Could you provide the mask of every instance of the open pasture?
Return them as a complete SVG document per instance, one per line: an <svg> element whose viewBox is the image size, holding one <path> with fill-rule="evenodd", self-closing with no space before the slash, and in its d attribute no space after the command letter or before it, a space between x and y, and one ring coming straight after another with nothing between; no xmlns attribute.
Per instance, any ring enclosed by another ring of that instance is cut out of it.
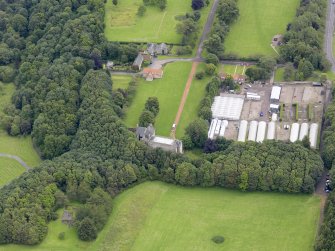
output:
<svg viewBox="0 0 335 251"><path fill-rule="evenodd" d="M141 0L126 0L118 1L118 5L114 6L111 0L107 0L105 8L105 35L109 41L136 42L161 42L177 44L181 43L181 35L176 33L176 25L179 21L175 18L192 11L191 6L191 1L167 0L167 5L166 9L162 11L157 7L148 6L144 16L142 17L137 16L138 7L144 2ZM201 11L200 25L203 26L208 14L210 7L208 6Z"/></svg>
<svg viewBox="0 0 335 251"><path fill-rule="evenodd" d="M132 76L126 75L113 75L112 73L112 80L113 84L112 86L113 90L122 89L127 89L129 85L129 83L132 79Z"/></svg>
<svg viewBox="0 0 335 251"><path fill-rule="evenodd" d="M277 34L282 34L286 31L287 24L291 22L295 16L296 10L299 5L300 0L283 0L279 1L263 0L239 0L238 5L240 13L239 19L232 26L224 44L226 54L234 54L239 58L256 56L259 55L270 55L275 56L276 52L270 46L273 36Z"/></svg>

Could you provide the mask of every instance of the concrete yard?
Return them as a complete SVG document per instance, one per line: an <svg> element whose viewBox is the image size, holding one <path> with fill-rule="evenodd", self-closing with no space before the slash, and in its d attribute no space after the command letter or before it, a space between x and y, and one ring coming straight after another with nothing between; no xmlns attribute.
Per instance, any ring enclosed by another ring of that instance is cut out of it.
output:
<svg viewBox="0 0 335 251"><path fill-rule="evenodd" d="M326 86L314 86L310 83L306 82L307 83L280 83L281 91L279 102L275 102L284 110L282 112L278 112L278 119L276 122L275 139L284 141L288 141L290 138L291 127L293 123L307 123L310 125L313 123L317 123L320 129L324 110L325 103L329 101L327 97L329 91ZM270 111L270 104L274 102L270 102L271 93L273 85L269 84L252 84L251 87L247 84L241 86L241 91L240 95L246 95L247 92L256 94L260 96L260 100L249 100L245 98L240 119L239 121L230 121L225 133L224 137L233 140L237 140L240 122L242 120L248 121L248 132L250 127L250 122L254 120L259 122L264 121L268 123L272 120L272 115ZM296 109L298 109L298 113L296 113ZM296 115L298 115L298 121L296 116Z"/></svg>

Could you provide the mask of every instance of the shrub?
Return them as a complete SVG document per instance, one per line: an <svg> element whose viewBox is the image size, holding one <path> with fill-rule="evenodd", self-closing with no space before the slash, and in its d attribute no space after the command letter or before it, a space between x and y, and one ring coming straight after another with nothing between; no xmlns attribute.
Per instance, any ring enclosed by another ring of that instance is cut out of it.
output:
<svg viewBox="0 0 335 251"><path fill-rule="evenodd" d="M212 239L213 242L217 244L220 244L224 242L224 237L222 236L214 236Z"/></svg>
<svg viewBox="0 0 335 251"><path fill-rule="evenodd" d="M60 240L64 240L65 238L65 232L60 232L58 235L58 239Z"/></svg>
<svg viewBox="0 0 335 251"><path fill-rule="evenodd" d="M196 79L200 80L204 78L205 74L202 70L201 72L197 72L195 76L196 78Z"/></svg>

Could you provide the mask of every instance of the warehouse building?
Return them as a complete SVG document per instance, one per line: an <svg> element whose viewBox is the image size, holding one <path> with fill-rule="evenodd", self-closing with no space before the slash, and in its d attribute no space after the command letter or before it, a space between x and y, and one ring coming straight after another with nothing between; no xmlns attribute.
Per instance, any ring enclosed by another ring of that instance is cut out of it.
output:
<svg viewBox="0 0 335 251"><path fill-rule="evenodd" d="M239 120L240 118L244 102L244 96L240 95L226 95L224 96L216 96L212 105L211 109L213 118L231 120Z"/></svg>
<svg viewBox="0 0 335 251"><path fill-rule="evenodd" d="M258 122L256 121L251 121L249 130L248 139L250 141L256 141L257 131L258 126Z"/></svg>
<svg viewBox="0 0 335 251"><path fill-rule="evenodd" d="M274 140L275 138L275 131L276 127L275 122L271 121L271 123L270 121L268 125L267 138L269 140Z"/></svg>
<svg viewBox="0 0 335 251"><path fill-rule="evenodd" d="M248 122L246 120L242 120L240 123L239 128L238 138L237 141L241 142L245 142L247 133Z"/></svg>
<svg viewBox="0 0 335 251"><path fill-rule="evenodd" d="M260 123L259 121L257 132L256 142L262 143L264 141L266 132L266 122L262 121Z"/></svg>
<svg viewBox="0 0 335 251"><path fill-rule="evenodd" d="M280 98L281 91L281 87L277 86L273 86L272 88L270 100L274 103L279 102Z"/></svg>
<svg viewBox="0 0 335 251"><path fill-rule="evenodd" d="M299 131L300 125L297 123L293 123L291 128L290 139L291 142L296 142L298 140L299 136Z"/></svg>
<svg viewBox="0 0 335 251"><path fill-rule="evenodd" d="M313 123L312 125L311 123L309 135L310 145L311 148L316 149L317 147L318 131L318 125L317 123Z"/></svg>
<svg viewBox="0 0 335 251"><path fill-rule="evenodd" d="M213 119L211 122L211 123L208 133L208 138L210 139L214 139L214 137L216 126L218 122L218 119Z"/></svg>
<svg viewBox="0 0 335 251"><path fill-rule="evenodd" d="M302 141L307 135L308 137L308 131L309 127L308 123L302 123L301 126L299 136L299 140Z"/></svg>

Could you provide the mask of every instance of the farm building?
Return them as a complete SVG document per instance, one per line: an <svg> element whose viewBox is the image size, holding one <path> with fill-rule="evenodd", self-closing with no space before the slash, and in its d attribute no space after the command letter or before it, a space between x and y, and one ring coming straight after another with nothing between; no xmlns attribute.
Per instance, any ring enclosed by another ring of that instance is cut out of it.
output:
<svg viewBox="0 0 335 251"><path fill-rule="evenodd" d="M248 139L250 141L256 141L257 131L258 126L258 122L256 121L251 121L249 130Z"/></svg>
<svg viewBox="0 0 335 251"><path fill-rule="evenodd" d="M270 104L270 111L273 113L278 113L279 111L279 107L281 107L277 104Z"/></svg>
<svg viewBox="0 0 335 251"><path fill-rule="evenodd" d="M316 148L317 148L318 132L318 124L316 123L312 123L314 124L311 124L310 128L309 137L310 143L310 147L315 149Z"/></svg>
<svg viewBox="0 0 335 251"><path fill-rule="evenodd" d="M279 102L280 98L281 91L281 87L277 86L273 86L272 88L270 100L272 101L270 102L275 102L273 103Z"/></svg>
<svg viewBox="0 0 335 251"><path fill-rule="evenodd" d="M220 137L224 137L225 132L229 122L227 120L223 120L221 126L220 131L218 136Z"/></svg>
<svg viewBox="0 0 335 251"><path fill-rule="evenodd" d="M132 67L135 70L139 70L137 71L141 70L144 59L143 55L140 52L134 61Z"/></svg>
<svg viewBox="0 0 335 251"><path fill-rule="evenodd" d="M149 54L153 56L160 55L164 55L168 54L169 50L168 46L164 43L158 44L153 43L149 43L148 46L147 50Z"/></svg>
<svg viewBox="0 0 335 251"><path fill-rule="evenodd" d="M299 136L299 129L300 125L297 123L293 123L291 127L290 140L292 142L296 142L298 140Z"/></svg>
<svg viewBox="0 0 335 251"><path fill-rule="evenodd" d="M241 142L245 142L247 133L248 122L246 120L242 120L240 123L239 128L238 137L237 141Z"/></svg>
<svg viewBox="0 0 335 251"><path fill-rule="evenodd" d="M269 140L274 140L275 138L275 133L276 127L275 122L271 121L271 123L270 121L268 125L267 138Z"/></svg>
<svg viewBox="0 0 335 251"><path fill-rule="evenodd" d="M248 92L246 94L246 99L251 100L259 101L261 100L261 96L256 93Z"/></svg>
<svg viewBox="0 0 335 251"><path fill-rule="evenodd" d="M163 70L161 69L144 68L142 74L143 78L145 78L147 82L148 81L153 81L154 79L158 79L162 78L163 74Z"/></svg>
<svg viewBox="0 0 335 251"><path fill-rule="evenodd" d="M160 148L166 151L169 151L177 153L183 153L183 146L182 141L159 136L156 136L154 127L151 124L147 127L137 127L136 130L136 137L140 140L144 142L148 145L153 148Z"/></svg>
<svg viewBox="0 0 335 251"><path fill-rule="evenodd" d="M283 41L283 35L279 34L278 34L274 36L272 40L272 45L274 46L278 46L282 45Z"/></svg>
<svg viewBox="0 0 335 251"><path fill-rule="evenodd" d="M241 74L235 74L231 77L233 77L233 79L236 83L240 83L241 84L245 82L246 78L246 76Z"/></svg>
<svg viewBox="0 0 335 251"><path fill-rule="evenodd" d="M301 126L299 135L299 139L300 141L304 139L304 137L308 136L308 131L309 127L308 123L302 123Z"/></svg>
<svg viewBox="0 0 335 251"><path fill-rule="evenodd" d="M266 132L266 122L262 121L260 122L259 122L257 131L256 142L262 143L264 141Z"/></svg>
<svg viewBox="0 0 335 251"><path fill-rule="evenodd" d="M62 223L68 225L68 226L72 226L74 222L74 220L71 212L67 210L64 210L62 217Z"/></svg>
<svg viewBox="0 0 335 251"><path fill-rule="evenodd" d="M211 123L208 133L208 138L210 139L214 139L215 129L218 122L218 119L213 119L211 122Z"/></svg>
<svg viewBox="0 0 335 251"><path fill-rule="evenodd" d="M212 105L211 109L213 118L223 119L230 120L239 120L241 115L242 110L244 101L244 96L238 95L226 95L224 96L216 96Z"/></svg>

